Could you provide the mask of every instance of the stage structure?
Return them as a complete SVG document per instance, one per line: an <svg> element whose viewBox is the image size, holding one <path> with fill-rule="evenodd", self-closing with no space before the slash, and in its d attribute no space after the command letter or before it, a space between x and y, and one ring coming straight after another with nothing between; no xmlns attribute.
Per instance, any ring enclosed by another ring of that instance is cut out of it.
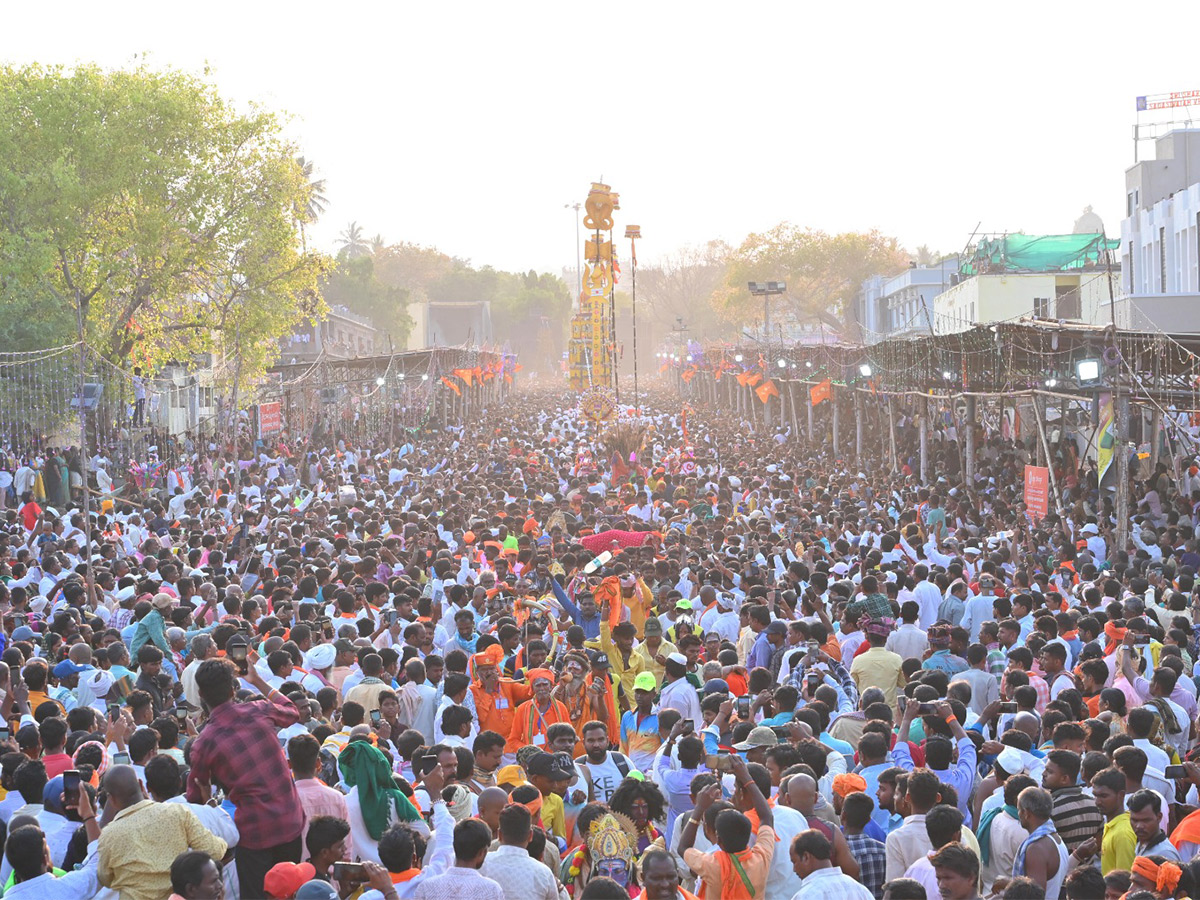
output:
<svg viewBox="0 0 1200 900"><path fill-rule="evenodd" d="M619 196L603 183L593 183L585 202L584 227L591 233L584 241L584 271L578 305L572 320L569 348L569 385L572 390L581 392L593 390L616 391L615 286L620 270L612 238L614 225L613 212L619 208Z"/></svg>

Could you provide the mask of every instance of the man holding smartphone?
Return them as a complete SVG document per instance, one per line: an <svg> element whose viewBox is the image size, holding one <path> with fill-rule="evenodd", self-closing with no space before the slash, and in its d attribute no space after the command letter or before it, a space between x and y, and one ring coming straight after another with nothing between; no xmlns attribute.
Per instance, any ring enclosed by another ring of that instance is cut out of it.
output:
<svg viewBox="0 0 1200 900"><path fill-rule="evenodd" d="M208 723L192 746L187 796L191 802L204 803L211 797L211 782L220 782L236 809L235 822L241 836L237 858L239 882L244 896L262 896L265 873L277 862L300 862L304 811L277 736L279 730L297 723L299 716L292 702L266 684L257 670L258 654L248 650L246 682L261 692L265 700L234 703L238 680L235 668L223 659L205 660L196 673L196 684L210 712Z"/></svg>

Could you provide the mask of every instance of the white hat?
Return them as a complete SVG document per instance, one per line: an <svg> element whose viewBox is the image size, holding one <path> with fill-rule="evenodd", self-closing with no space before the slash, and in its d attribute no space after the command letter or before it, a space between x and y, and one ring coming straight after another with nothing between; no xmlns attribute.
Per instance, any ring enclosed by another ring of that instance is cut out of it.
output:
<svg viewBox="0 0 1200 900"><path fill-rule="evenodd" d="M336 659L337 651L333 644L320 644L308 651L305 658L306 667L315 670L322 670L331 667Z"/></svg>
<svg viewBox="0 0 1200 900"><path fill-rule="evenodd" d="M1098 526L1094 523L1087 523L1081 528L1081 533L1094 535L1098 534Z"/></svg>
<svg viewBox="0 0 1200 900"><path fill-rule="evenodd" d="M839 562L834 564L831 568L832 573L836 575L843 576L847 575L849 572L849 566L844 562Z"/></svg>
<svg viewBox="0 0 1200 900"><path fill-rule="evenodd" d="M675 664L686 667L688 663L687 658L682 654L678 652L674 652L668 655L667 659Z"/></svg>

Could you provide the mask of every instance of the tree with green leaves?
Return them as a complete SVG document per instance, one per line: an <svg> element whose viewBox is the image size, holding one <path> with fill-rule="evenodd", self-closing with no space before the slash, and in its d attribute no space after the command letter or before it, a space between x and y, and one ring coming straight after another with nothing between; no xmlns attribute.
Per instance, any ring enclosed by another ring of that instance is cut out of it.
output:
<svg viewBox="0 0 1200 900"><path fill-rule="evenodd" d="M783 223L764 233L751 235L729 256L725 282L715 293L715 299L740 323L761 322L762 300L749 294L746 283L754 281L784 281L787 285L787 294L779 300L781 312L799 321L840 317L864 280L875 274L892 275L902 271L908 262L908 256L896 240L876 231L833 234Z"/></svg>
<svg viewBox="0 0 1200 900"><path fill-rule="evenodd" d="M339 259L354 259L370 254L372 249L370 241L366 237L362 228L356 221L352 221L338 237L341 244L338 254Z"/></svg>
<svg viewBox="0 0 1200 900"><path fill-rule="evenodd" d="M414 323L407 311L408 290L383 283L377 276L374 256L362 256L357 258L340 260L326 278L321 288L322 295L330 307L343 306L352 312L369 318L376 328L391 338L393 347L403 350Z"/></svg>
<svg viewBox="0 0 1200 900"><path fill-rule="evenodd" d="M239 113L201 79L177 71L119 70L83 65L72 68L0 67L0 300L7 309L8 335L42 343L74 340L77 319L89 344L115 363L154 366L217 348L240 353L243 383L251 383L278 354L278 337L324 311L315 285L326 261L302 248L299 225L311 193L293 146L282 137L279 118L258 108ZM32 309L46 310L30 327L11 323Z"/></svg>

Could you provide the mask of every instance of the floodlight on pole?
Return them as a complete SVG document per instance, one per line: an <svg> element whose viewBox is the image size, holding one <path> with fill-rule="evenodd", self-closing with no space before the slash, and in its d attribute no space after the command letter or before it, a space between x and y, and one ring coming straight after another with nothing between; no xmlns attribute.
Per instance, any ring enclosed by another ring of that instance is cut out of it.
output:
<svg viewBox="0 0 1200 900"><path fill-rule="evenodd" d="M871 365L868 363L861 363L858 368L860 375L864 378L871 378L873 371Z"/></svg>
<svg viewBox="0 0 1200 900"><path fill-rule="evenodd" d="M1097 358L1086 358L1078 361L1076 365L1076 372L1078 381L1081 386L1084 385L1094 384L1100 381L1101 361Z"/></svg>
<svg viewBox="0 0 1200 900"><path fill-rule="evenodd" d="M785 294L786 290L786 283L781 281L770 281L768 282L748 282L748 288L752 296L762 296L764 305L763 335L764 341L769 340L770 325L769 312L769 297Z"/></svg>

